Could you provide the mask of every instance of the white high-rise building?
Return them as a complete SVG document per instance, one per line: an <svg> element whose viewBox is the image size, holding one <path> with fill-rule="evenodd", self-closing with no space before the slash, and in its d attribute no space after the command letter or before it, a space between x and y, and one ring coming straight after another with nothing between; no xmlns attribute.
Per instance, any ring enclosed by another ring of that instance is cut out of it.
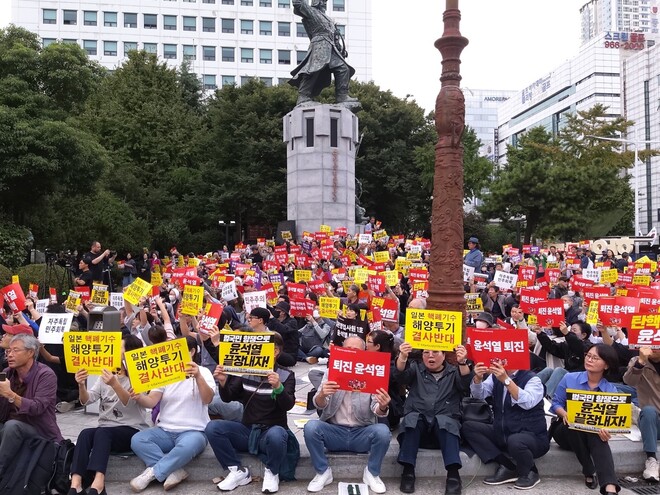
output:
<svg viewBox="0 0 660 495"><path fill-rule="evenodd" d="M290 0L11 0L11 22L37 33L45 46L57 40L79 44L93 58L109 69L118 67L131 50L140 49L156 54L172 66L178 66L185 60L190 61L192 71L200 76L206 90L227 84L239 84L249 78L258 78L268 85L285 82L291 77L290 72L304 57L309 45L309 40L299 17L294 15ZM372 55L371 0L328 0L328 12L344 34L349 55L347 60L356 70L355 79L365 82L372 80Z"/></svg>
<svg viewBox="0 0 660 495"><path fill-rule="evenodd" d="M463 92L465 99L465 123L473 129L481 142L480 155L494 160L496 155L496 145L495 138L497 130L498 108L501 104L517 93L516 91L471 89L463 87Z"/></svg>
<svg viewBox="0 0 660 495"><path fill-rule="evenodd" d="M659 31L658 7L660 3L656 0L589 0L580 8L581 20L581 37L582 43L586 43L606 32L645 33L654 40Z"/></svg>

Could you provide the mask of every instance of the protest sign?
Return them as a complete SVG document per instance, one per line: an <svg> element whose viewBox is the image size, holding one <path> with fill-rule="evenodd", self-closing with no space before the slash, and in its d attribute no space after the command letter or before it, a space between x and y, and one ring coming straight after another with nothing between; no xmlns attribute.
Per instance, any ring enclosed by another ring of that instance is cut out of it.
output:
<svg viewBox="0 0 660 495"><path fill-rule="evenodd" d="M469 294L467 292L464 296L466 301L466 312L471 313L479 313L483 311L483 301L478 293L473 293Z"/></svg>
<svg viewBox="0 0 660 495"><path fill-rule="evenodd" d="M463 264L463 280L464 282L468 282L473 276L475 271L474 267Z"/></svg>
<svg viewBox="0 0 660 495"><path fill-rule="evenodd" d="M398 301L394 299L379 297L372 297L371 302L371 308L379 308L381 316L384 321L398 322L399 318L399 308Z"/></svg>
<svg viewBox="0 0 660 495"><path fill-rule="evenodd" d="M617 282L619 273L617 269L608 269L602 271L601 274L600 282L603 283L609 283L613 284Z"/></svg>
<svg viewBox="0 0 660 495"><path fill-rule="evenodd" d="M111 292L110 295L109 301L109 305L114 307L115 309L120 310L124 308L124 304L123 293L117 292Z"/></svg>
<svg viewBox="0 0 660 495"><path fill-rule="evenodd" d="M40 299L36 301L35 307L37 312L43 315L46 311L47 310L47 306L51 304L51 303L50 299Z"/></svg>
<svg viewBox="0 0 660 495"><path fill-rule="evenodd" d="M190 360L186 339L181 338L156 344L125 352L125 361L132 388L137 394L182 381L186 379L185 366Z"/></svg>
<svg viewBox="0 0 660 495"><path fill-rule="evenodd" d="M591 325L596 325L598 322L598 311L599 303L597 299L594 299L589 302L589 306L585 322Z"/></svg>
<svg viewBox="0 0 660 495"><path fill-rule="evenodd" d="M218 303L206 303L204 314L201 318L199 322L199 331L202 333L208 333L214 326L218 326L219 320L222 314L223 308L222 304Z"/></svg>
<svg viewBox="0 0 660 495"><path fill-rule="evenodd" d="M287 283L287 294L290 299L301 299L305 297L307 289L305 285L303 284L291 283Z"/></svg>
<svg viewBox="0 0 660 495"><path fill-rule="evenodd" d="M327 293L325 285L325 282L322 280L313 280L308 283L308 288L314 293L318 295L323 295Z"/></svg>
<svg viewBox="0 0 660 495"><path fill-rule="evenodd" d="M235 280L231 280L224 283L221 290L221 298L224 300L229 302L238 298L238 292L237 292Z"/></svg>
<svg viewBox="0 0 660 495"><path fill-rule="evenodd" d="M9 306L12 312L15 314L24 310L25 308L25 296L23 291L19 283L15 282L11 284L6 286L0 290L2 293L6 302Z"/></svg>
<svg viewBox="0 0 660 495"><path fill-rule="evenodd" d="M153 272L151 275L151 285L154 286L161 286L163 283L162 275L161 274L157 272Z"/></svg>
<svg viewBox="0 0 660 495"><path fill-rule="evenodd" d="M186 285L182 294L181 305L181 313L186 315L197 316L203 306L204 290L204 286L198 286Z"/></svg>
<svg viewBox="0 0 660 495"><path fill-rule="evenodd" d="M537 316L538 324L544 327L558 327L565 319L563 304L562 299L553 299L551 300L541 301L537 303L535 307L529 311Z"/></svg>
<svg viewBox="0 0 660 495"><path fill-rule="evenodd" d="M337 318L340 308L341 302L340 298L334 297L321 296L319 299L319 313L321 317L326 318L333 319Z"/></svg>
<svg viewBox="0 0 660 495"><path fill-rule="evenodd" d="M219 365L223 366L225 372L239 374L266 375L274 369L275 362L274 351L275 346L272 333L237 332L229 331L220 331Z"/></svg>
<svg viewBox="0 0 660 495"><path fill-rule="evenodd" d="M632 284L638 286L649 286L651 281L651 277L648 275L641 275L635 274L634 276L633 274Z"/></svg>
<svg viewBox="0 0 660 495"><path fill-rule="evenodd" d="M312 271L310 270L294 270L294 280L296 283L303 282L301 281L307 282L311 280L312 278Z"/></svg>
<svg viewBox="0 0 660 495"><path fill-rule="evenodd" d="M387 270L389 271L380 272L380 275L384 276L386 285L390 287L396 286L399 281L399 275L398 271L394 270Z"/></svg>
<svg viewBox="0 0 660 495"><path fill-rule="evenodd" d="M38 297L39 286L36 284L30 283L28 286L28 296L34 299L37 299Z"/></svg>
<svg viewBox="0 0 660 495"><path fill-rule="evenodd" d="M628 333L628 344L630 349L638 349L642 347L649 347L652 349L660 349L660 314L636 314L632 316Z"/></svg>
<svg viewBox="0 0 660 495"><path fill-rule="evenodd" d="M368 322L356 319L350 319L342 315L338 315L336 322L335 329L332 343L338 346L341 346L346 338L352 336L357 336L366 341L366 336L369 331Z"/></svg>
<svg viewBox="0 0 660 495"><path fill-rule="evenodd" d="M630 323L633 315L639 312L639 308L640 302L638 298L628 297L614 296L616 297L601 297L599 300L599 318L604 325L609 326L617 326L630 327Z"/></svg>
<svg viewBox="0 0 660 495"><path fill-rule="evenodd" d="M517 275L504 272L499 270L495 272L494 281L495 285L500 289L508 290L512 289L516 286L517 280Z"/></svg>
<svg viewBox="0 0 660 495"><path fill-rule="evenodd" d="M632 403L630 394L597 392L580 390L566 389L567 412L569 428L592 433L597 433L600 429L605 429L612 433L629 433L631 428L632 410Z"/></svg>
<svg viewBox="0 0 660 495"><path fill-rule="evenodd" d="M583 292L584 299L588 302L599 299L603 297L607 297L611 296L611 291L609 287L592 286L584 289Z"/></svg>
<svg viewBox="0 0 660 495"><path fill-rule="evenodd" d="M109 303L109 293L107 285L98 284L94 283L92 289L90 301L94 304L103 305L107 306Z"/></svg>
<svg viewBox="0 0 660 495"><path fill-rule="evenodd" d="M266 291L254 291L252 292L245 292L243 295L245 312L248 314L256 307L267 308L267 295Z"/></svg>
<svg viewBox="0 0 660 495"><path fill-rule="evenodd" d="M406 313L405 336L404 340L414 348L421 349L448 351L453 351L455 347L461 344L462 330L462 313L454 311L424 310L408 308Z"/></svg>
<svg viewBox="0 0 660 495"><path fill-rule="evenodd" d="M385 277L377 275L369 275L367 280L368 288L377 294L385 293Z"/></svg>
<svg viewBox="0 0 660 495"><path fill-rule="evenodd" d="M381 388L387 390L389 386L390 358L389 353L372 352L356 349L345 348L332 345L328 365L328 380L337 382L341 390L374 394Z"/></svg>
<svg viewBox="0 0 660 495"><path fill-rule="evenodd" d="M600 283L601 271L602 270L595 268L591 269L585 269L582 271L582 275L585 279L593 281L595 283Z"/></svg>
<svg viewBox="0 0 660 495"><path fill-rule="evenodd" d="M386 263L391 260L390 259L390 255L389 251L378 251L374 253L375 262L380 263Z"/></svg>
<svg viewBox="0 0 660 495"><path fill-rule="evenodd" d="M152 289L152 285L141 278L137 278L134 282L124 289L123 296L124 300L128 301L131 305L137 306L139 302L140 298L145 297L150 293Z"/></svg>
<svg viewBox="0 0 660 495"><path fill-rule="evenodd" d="M290 308L290 316L295 318L296 317L301 317L303 318L309 315L312 315L316 305L314 302L308 299L294 298L289 300Z"/></svg>
<svg viewBox="0 0 660 495"><path fill-rule="evenodd" d="M547 295L546 291L530 288L520 288L520 302L519 304L520 308L523 312L528 314L535 313L535 309L538 303L547 300Z"/></svg>
<svg viewBox="0 0 660 495"><path fill-rule="evenodd" d="M505 330L491 328L481 329L466 327L466 346L469 358L476 363L482 362L487 366L498 363L508 370L530 370L530 359L528 345L528 330L510 329Z"/></svg>
<svg viewBox="0 0 660 495"><path fill-rule="evenodd" d="M71 313L44 313L42 316L39 328L39 332L38 339L41 344L62 344L63 340L63 334L70 330L74 315Z"/></svg>
<svg viewBox="0 0 660 495"><path fill-rule="evenodd" d="M81 369L85 370L91 375L101 375L104 368L112 372L121 370L121 332L64 332L62 341L67 372L74 373Z"/></svg>
<svg viewBox="0 0 660 495"><path fill-rule="evenodd" d="M78 308L82 301L80 293L72 290L69 293L67 298L64 303L66 311L75 314L73 315L78 315Z"/></svg>

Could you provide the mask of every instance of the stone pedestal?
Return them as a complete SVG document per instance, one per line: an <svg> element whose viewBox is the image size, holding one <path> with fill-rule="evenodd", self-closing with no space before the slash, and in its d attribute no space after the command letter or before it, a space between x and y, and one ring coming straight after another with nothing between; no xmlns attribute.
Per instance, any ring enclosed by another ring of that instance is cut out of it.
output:
<svg viewBox="0 0 660 495"><path fill-rule="evenodd" d="M349 233L355 233L355 154L358 141L358 118L348 109L341 106L324 104L315 106L297 107L283 118L283 139L287 144L287 219L296 222L296 237L299 239L304 231L317 232L322 224L331 226L333 230L339 227L346 227Z"/></svg>

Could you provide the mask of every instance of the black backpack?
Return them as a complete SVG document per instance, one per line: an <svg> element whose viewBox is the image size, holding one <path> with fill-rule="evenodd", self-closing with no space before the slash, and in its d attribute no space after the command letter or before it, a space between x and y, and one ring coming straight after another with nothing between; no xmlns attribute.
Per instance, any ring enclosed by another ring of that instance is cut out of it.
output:
<svg viewBox="0 0 660 495"><path fill-rule="evenodd" d="M47 486L46 494L67 494L70 487L70 475L71 467L75 445L70 439L65 439L59 443L55 443L56 450L52 474Z"/></svg>
<svg viewBox="0 0 660 495"><path fill-rule="evenodd" d="M40 495L47 487L52 476L56 455L57 443L39 438L30 438L23 443L20 449L0 477L0 494L5 495Z"/></svg>

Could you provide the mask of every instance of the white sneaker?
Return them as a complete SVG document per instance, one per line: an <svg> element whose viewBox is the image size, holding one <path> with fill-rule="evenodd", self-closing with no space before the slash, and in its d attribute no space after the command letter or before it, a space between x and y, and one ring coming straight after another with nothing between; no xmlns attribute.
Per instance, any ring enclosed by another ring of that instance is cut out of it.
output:
<svg viewBox="0 0 660 495"><path fill-rule="evenodd" d="M229 466L229 473L224 480L217 484L217 488L222 491L230 491L234 489L239 486L246 485L252 481L248 468L239 469L238 466Z"/></svg>
<svg viewBox="0 0 660 495"><path fill-rule="evenodd" d="M320 357L322 358L318 358L318 364L323 365L327 365L328 363L328 358Z"/></svg>
<svg viewBox="0 0 660 495"><path fill-rule="evenodd" d="M653 481L657 482L660 481L659 470L659 463L657 459L650 457L646 459L645 468L643 472L643 478L648 481Z"/></svg>
<svg viewBox="0 0 660 495"><path fill-rule="evenodd" d="M321 491L324 487L333 482L333 476L331 468L328 467L324 473L320 474L316 474L314 478L309 482L307 489L310 492L317 492Z"/></svg>
<svg viewBox="0 0 660 495"><path fill-rule="evenodd" d="M363 482L368 485L369 488L375 493L381 494L386 492L386 488L383 482L379 476L375 476L370 473L367 467L365 467L363 477Z"/></svg>
<svg viewBox="0 0 660 495"><path fill-rule="evenodd" d="M130 482L130 486L133 491L137 493L143 491L150 483L156 479L154 471L152 467L147 467L141 474L134 478Z"/></svg>
<svg viewBox="0 0 660 495"><path fill-rule="evenodd" d="M183 481L188 477L188 473L183 469L177 469L169 475L166 479L164 483L164 490L167 491L173 488L179 484Z"/></svg>
<svg viewBox="0 0 660 495"><path fill-rule="evenodd" d="M267 468L265 468L263 481L262 486L262 493L276 493L279 488L279 474L274 474Z"/></svg>

